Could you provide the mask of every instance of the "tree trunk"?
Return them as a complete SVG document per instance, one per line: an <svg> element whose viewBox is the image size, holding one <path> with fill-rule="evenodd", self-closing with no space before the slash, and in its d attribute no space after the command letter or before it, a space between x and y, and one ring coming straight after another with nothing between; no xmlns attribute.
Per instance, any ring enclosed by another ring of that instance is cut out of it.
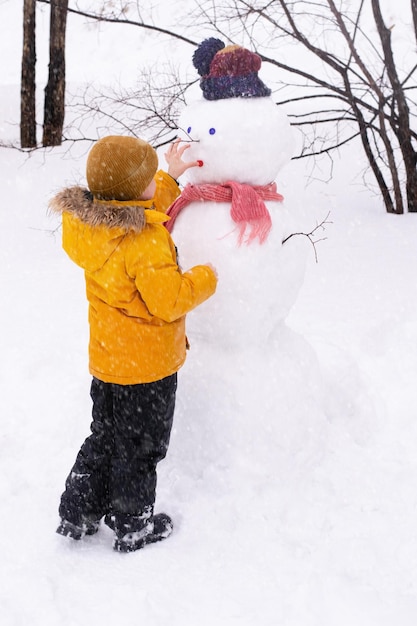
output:
<svg viewBox="0 0 417 626"><path fill-rule="evenodd" d="M22 148L29 148L36 147L37 143L36 138L36 84L35 80L36 50L35 34L36 30L36 0L24 0L23 23L23 45L21 75L21 106L20 129L20 140Z"/></svg>
<svg viewBox="0 0 417 626"><path fill-rule="evenodd" d="M393 148L387 131L384 108L385 100L383 92L367 66L363 61L352 37L345 23L345 17L337 8L333 0L327 0L330 8L337 21L338 27L349 47L350 53L365 77L367 83L375 92L379 102L378 110L379 134L385 149L392 182L393 197L385 182L380 169L377 165L368 137L365 121L355 101L347 71L344 76L346 91L349 95L361 133L363 146L381 191L385 204L387 212L400 214L404 212L403 200L398 169ZM361 10L365 0L361 0Z"/></svg>
<svg viewBox="0 0 417 626"><path fill-rule="evenodd" d="M408 210L411 212L417 212L417 172L416 168L417 160L417 154L413 147L410 122L410 113L406 96L398 75L395 65L391 43L391 32L386 26L383 20L379 0L372 0L372 6L375 22L381 41L387 73L391 84L393 95L393 99L397 109L397 119L393 127L394 132L396 133L403 158L406 174L406 186Z"/></svg>
<svg viewBox="0 0 417 626"><path fill-rule="evenodd" d="M50 19L49 73L47 85L45 89L44 117L43 138L43 146L55 146L61 144L65 112L65 41L68 0L51 0Z"/></svg>
<svg viewBox="0 0 417 626"><path fill-rule="evenodd" d="M386 183L382 172L378 165L376 158L371 147L367 131L367 125L359 108L352 98L352 107L355 111L355 115L359 126L361 139L364 150L371 168L379 187L385 206L387 212L400 214L403 213L402 201L399 205L394 203L389 189Z"/></svg>

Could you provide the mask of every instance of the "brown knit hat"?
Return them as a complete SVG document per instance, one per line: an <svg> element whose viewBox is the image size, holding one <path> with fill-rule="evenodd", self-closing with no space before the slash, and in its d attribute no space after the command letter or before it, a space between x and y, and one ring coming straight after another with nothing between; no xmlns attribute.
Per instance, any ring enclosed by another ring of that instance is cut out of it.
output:
<svg viewBox="0 0 417 626"><path fill-rule="evenodd" d="M126 201L139 199L152 180L157 170L158 164L158 158L154 149L146 142L137 138L125 136L108 136L99 140L91 149L87 159L86 174L89 189L95 198L99 200L111 200Z"/></svg>

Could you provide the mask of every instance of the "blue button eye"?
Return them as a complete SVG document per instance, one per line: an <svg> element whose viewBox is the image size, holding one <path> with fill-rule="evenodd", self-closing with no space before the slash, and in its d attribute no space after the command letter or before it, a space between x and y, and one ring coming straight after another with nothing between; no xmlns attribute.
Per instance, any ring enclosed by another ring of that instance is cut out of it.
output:
<svg viewBox="0 0 417 626"><path fill-rule="evenodd" d="M191 125L190 127L187 128L187 133L190 133L192 129Z"/></svg>
<svg viewBox="0 0 417 626"><path fill-rule="evenodd" d="M216 132L215 128L210 128L209 133L212 135L214 135Z"/></svg>

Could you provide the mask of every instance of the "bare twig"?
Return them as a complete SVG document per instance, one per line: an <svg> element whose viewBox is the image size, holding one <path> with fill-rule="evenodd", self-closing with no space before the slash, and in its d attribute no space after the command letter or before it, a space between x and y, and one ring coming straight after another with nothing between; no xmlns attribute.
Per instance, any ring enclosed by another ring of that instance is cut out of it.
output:
<svg viewBox="0 0 417 626"><path fill-rule="evenodd" d="M333 223L327 219L330 217L330 210L324 219L314 227L311 231L307 233L301 232L292 233L283 240L282 243L283 245L291 238L295 236L304 236L308 238L313 247L315 258L316 264L318 261L318 257L316 248L316 244L328 238L326 237L314 238L318 230L325 231L326 225Z"/></svg>

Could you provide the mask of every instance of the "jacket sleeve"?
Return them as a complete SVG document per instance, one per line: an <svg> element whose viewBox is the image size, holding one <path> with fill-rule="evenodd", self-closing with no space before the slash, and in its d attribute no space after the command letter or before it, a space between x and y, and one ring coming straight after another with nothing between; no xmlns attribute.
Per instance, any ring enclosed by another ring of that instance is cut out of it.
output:
<svg viewBox="0 0 417 626"><path fill-rule="evenodd" d="M156 210L166 213L170 206L180 194L180 189L176 181L168 174L162 170L158 170L154 178L156 183L156 191L153 200Z"/></svg>
<svg viewBox="0 0 417 626"><path fill-rule="evenodd" d="M171 322L183 316L213 295L217 285L217 279L211 268L205 265L198 265L186 272L182 273L177 263L175 248L168 231L162 225L155 225L146 229L140 236L140 245L136 246L136 253L133 258L126 258L128 274L134 278L137 289L150 314L167 322Z"/></svg>

